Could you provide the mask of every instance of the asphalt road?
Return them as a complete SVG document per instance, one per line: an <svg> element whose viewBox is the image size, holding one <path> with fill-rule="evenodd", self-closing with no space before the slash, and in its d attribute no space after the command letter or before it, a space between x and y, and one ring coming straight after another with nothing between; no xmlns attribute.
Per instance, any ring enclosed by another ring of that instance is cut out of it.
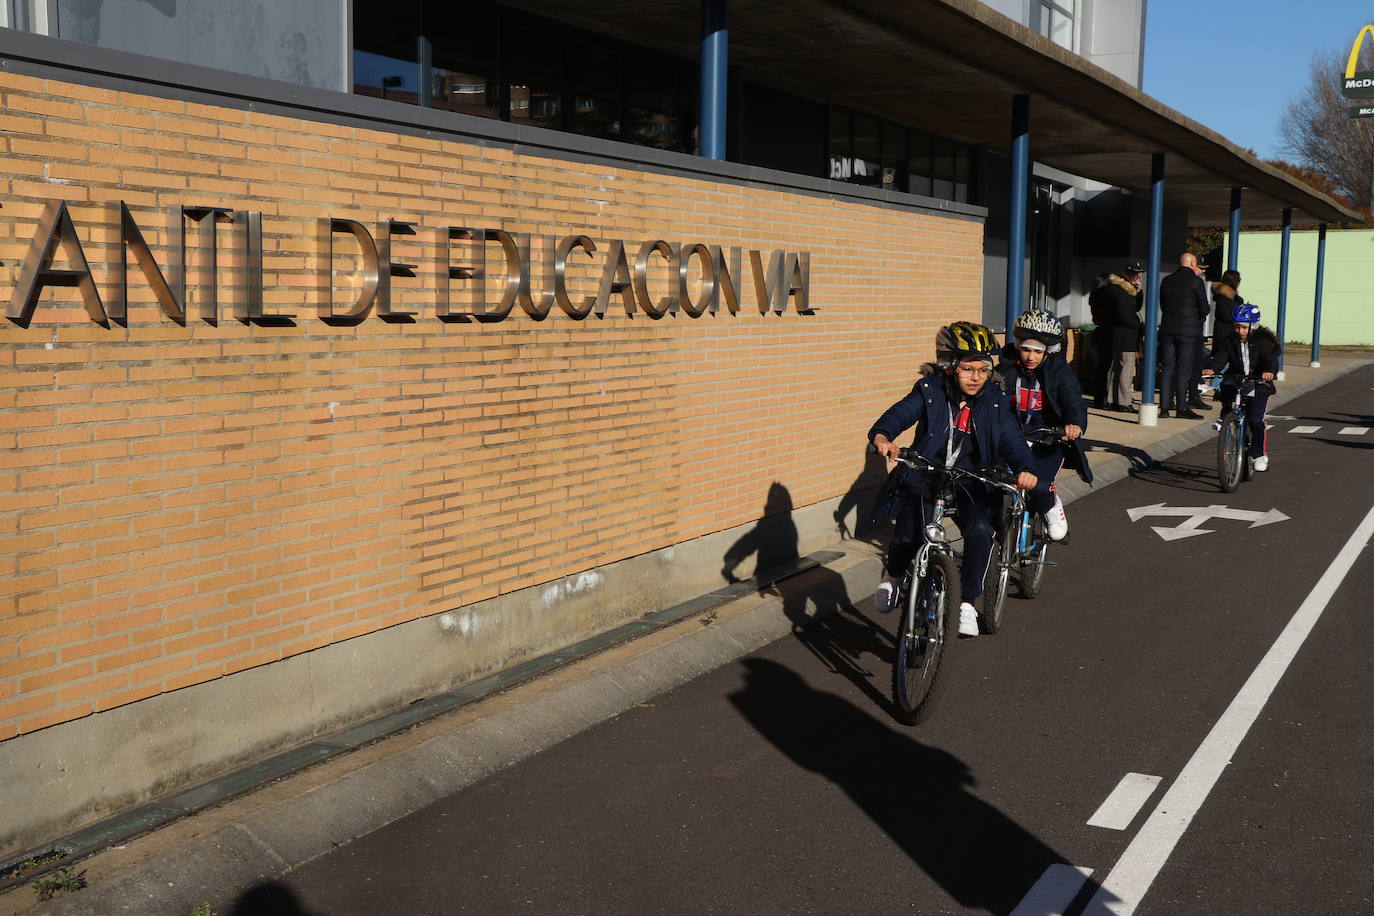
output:
<svg viewBox="0 0 1374 916"><path fill-rule="evenodd" d="M939 707L925 725L904 728L890 716L891 618L872 613L871 594L845 595L837 576L822 570L783 585L794 602L852 607L366 837L288 874L276 894L312 914L443 913L669 914L1063 912L1135 912L1143 914L1374 913L1374 799L1366 783L1374 753L1371 728L1374 559L1358 542L1345 551L1349 573L1327 572L1374 507L1374 430L1374 374L1367 367L1278 409L1271 433L1272 468L1230 495L1219 493L1211 442L1072 504L1072 545L1054 549L1042 596L1010 601L1003 632L954 644ZM1288 519L1254 527L1244 519L1212 518L1196 526L1210 532L1167 541L1152 529L1192 524L1183 516L1129 517L1128 509L1160 505L1283 512ZM1123 782L1144 797L1098 812Z"/></svg>

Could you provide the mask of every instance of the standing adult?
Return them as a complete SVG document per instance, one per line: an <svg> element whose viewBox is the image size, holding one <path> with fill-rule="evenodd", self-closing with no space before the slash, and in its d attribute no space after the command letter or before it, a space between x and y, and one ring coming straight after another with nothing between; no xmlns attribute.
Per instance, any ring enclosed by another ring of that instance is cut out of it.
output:
<svg viewBox="0 0 1374 916"><path fill-rule="evenodd" d="M1238 291L1242 276L1236 270L1227 270L1222 274L1220 282L1212 285L1214 312L1212 350L1213 354L1225 351L1228 339L1236 333L1232 317L1236 306L1245 304Z"/></svg>
<svg viewBox="0 0 1374 916"><path fill-rule="evenodd" d="M1202 419L1189 405L1189 390L1203 336L1203 324L1209 313L1209 305L1205 283L1199 275L1196 256L1188 251L1180 256L1180 267L1160 281L1160 326L1159 330L1160 386L1160 418L1168 418L1172 408L1181 419Z"/></svg>
<svg viewBox="0 0 1374 916"><path fill-rule="evenodd" d="M1095 406L1122 412L1136 412L1131 405L1133 381L1142 323L1139 313L1143 295L1140 285L1144 267L1137 259L1125 264L1120 274L1110 274L1106 282L1090 295L1090 305L1097 327L1094 338L1102 371L1101 387L1095 391Z"/></svg>

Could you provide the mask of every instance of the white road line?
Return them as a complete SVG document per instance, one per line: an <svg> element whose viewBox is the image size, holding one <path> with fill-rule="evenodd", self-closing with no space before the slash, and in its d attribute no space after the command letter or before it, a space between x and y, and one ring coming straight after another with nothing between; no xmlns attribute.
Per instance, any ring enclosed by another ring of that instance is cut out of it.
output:
<svg viewBox="0 0 1374 916"><path fill-rule="evenodd" d="M1056 864L1048 867L1041 877L1012 912L1012 916L1061 916L1081 890L1084 884L1092 873L1092 869L1064 864Z"/></svg>
<svg viewBox="0 0 1374 916"><path fill-rule="evenodd" d="M1339 435L1356 436L1364 435L1369 431L1369 427L1346 427L1339 430Z"/></svg>
<svg viewBox="0 0 1374 916"><path fill-rule="evenodd" d="M1292 428L1289 432L1293 434L1307 434L1314 433L1320 430L1321 426L1297 426Z"/></svg>
<svg viewBox="0 0 1374 916"><path fill-rule="evenodd" d="M1117 862L1084 912L1084 916L1100 916L1107 913L1123 916L1133 913L1227 765L1339 586L1374 534L1374 511L1372 507L1281 633Z"/></svg>
<svg viewBox="0 0 1374 916"><path fill-rule="evenodd" d="M1121 780L1117 786L1088 821L1086 825L1118 830L1125 830L1162 780L1162 777L1128 772Z"/></svg>

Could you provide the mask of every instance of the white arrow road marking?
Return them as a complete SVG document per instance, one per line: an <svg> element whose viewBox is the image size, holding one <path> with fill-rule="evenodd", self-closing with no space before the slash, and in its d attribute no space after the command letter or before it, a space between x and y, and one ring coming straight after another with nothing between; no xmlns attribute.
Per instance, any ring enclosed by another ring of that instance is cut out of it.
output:
<svg viewBox="0 0 1374 916"><path fill-rule="evenodd" d="M1213 532L1215 529L1205 529L1200 526L1210 518L1222 518L1251 522L1250 529L1290 519L1275 507L1266 512L1238 509L1216 504L1205 507L1170 507L1163 503L1153 505L1131 508L1126 511L1132 522L1148 516L1186 517L1186 521L1174 527L1151 526L1153 530L1164 540L1175 540Z"/></svg>
<svg viewBox="0 0 1374 916"><path fill-rule="evenodd" d="M1088 821L1087 825L1116 830L1125 830L1161 781L1163 777L1134 773L1127 773L1113 791Z"/></svg>
<svg viewBox="0 0 1374 916"><path fill-rule="evenodd" d="M1369 427L1345 427L1339 431L1339 435L1358 436L1366 434L1369 430Z"/></svg>
<svg viewBox="0 0 1374 916"><path fill-rule="evenodd" d="M1128 916L1134 912L1245 737L1332 598L1374 535L1374 508L1371 508L1205 739L1130 844L1084 911L1084 916Z"/></svg>
<svg viewBox="0 0 1374 916"><path fill-rule="evenodd" d="M1292 428L1289 432L1293 434L1307 434L1314 433L1320 430L1321 426L1297 426Z"/></svg>
<svg viewBox="0 0 1374 916"><path fill-rule="evenodd" d="M1041 877L1012 912L1012 916L1061 916L1072 902L1092 873L1092 869L1062 864L1056 864L1048 867Z"/></svg>

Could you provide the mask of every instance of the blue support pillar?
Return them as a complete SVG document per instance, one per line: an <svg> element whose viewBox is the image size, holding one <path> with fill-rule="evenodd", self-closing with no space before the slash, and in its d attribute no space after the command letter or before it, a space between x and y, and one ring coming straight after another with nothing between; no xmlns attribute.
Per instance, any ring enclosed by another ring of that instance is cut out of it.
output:
<svg viewBox="0 0 1374 916"><path fill-rule="evenodd" d="M1005 318L1008 335L1021 311L1024 298L1026 235L1029 187L1029 95L1019 94L1013 97L1011 143L1011 170L1009 210L1009 231L1007 261L1007 290Z"/></svg>
<svg viewBox="0 0 1374 916"><path fill-rule="evenodd" d="M1231 188L1229 227L1229 243L1227 247L1227 270L1238 270L1238 260L1239 238L1241 227L1241 208L1242 190L1239 186Z"/></svg>
<svg viewBox="0 0 1374 916"><path fill-rule="evenodd" d="M700 93L699 146L700 155L714 160L724 160L726 155L726 116L728 77L728 53L727 0L702 0L702 25Z"/></svg>
<svg viewBox="0 0 1374 916"><path fill-rule="evenodd" d="M1138 414L1140 426L1157 426L1159 406L1155 402L1159 312L1159 292L1164 211L1164 171L1165 157L1163 153L1153 153L1152 158L1149 241L1146 268L1146 311L1145 315L1143 361L1140 368L1142 401Z"/></svg>
<svg viewBox="0 0 1374 916"><path fill-rule="evenodd" d="M1277 321L1276 330L1281 347L1278 359L1279 370L1278 375L1279 380L1283 380L1284 359L1282 346L1285 340L1287 294L1292 222L1292 209L1287 207L1283 211L1281 237L1280 268L1277 300Z"/></svg>
<svg viewBox="0 0 1374 916"><path fill-rule="evenodd" d="M1320 333L1325 251L1327 224L1322 222L1319 228L1317 255L1313 326L1310 367L1315 368L1320 367Z"/></svg>

